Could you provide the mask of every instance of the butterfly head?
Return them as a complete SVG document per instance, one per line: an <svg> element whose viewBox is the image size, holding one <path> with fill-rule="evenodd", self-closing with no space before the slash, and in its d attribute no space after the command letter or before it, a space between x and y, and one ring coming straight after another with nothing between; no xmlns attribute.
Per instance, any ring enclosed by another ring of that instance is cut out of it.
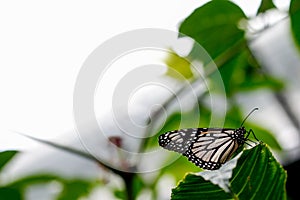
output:
<svg viewBox="0 0 300 200"><path fill-rule="evenodd" d="M244 144L247 139L246 137L245 139L245 135L247 132L244 126L241 127L235 130L233 136L232 135L233 139L237 140L238 144Z"/></svg>

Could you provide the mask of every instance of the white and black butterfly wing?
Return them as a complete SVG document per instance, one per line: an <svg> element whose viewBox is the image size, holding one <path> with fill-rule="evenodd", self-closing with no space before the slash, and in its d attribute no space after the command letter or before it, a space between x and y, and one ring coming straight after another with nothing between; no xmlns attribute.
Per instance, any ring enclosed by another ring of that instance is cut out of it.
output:
<svg viewBox="0 0 300 200"><path fill-rule="evenodd" d="M198 166L204 169L214 170L220 168L222 164L226 162L232 155L236 151L239 146L236 140L232 139L231 135L234 134L235 129L208 129L208 131L203 133L192 143L188 149L188 151L184 154L190 161L194 163Z"/></svg>
<svg viewBox="0 0 300 200"><path fill-rule="evenodd" d="M196 129L184 129L168 132L164 134L159 137L159 143L163 148L177 152L181 153L185 156L192 162L198 166L204 169L214 170L220 168L222 164L226 162L232 155L237 149L240 145L235 138L236 130L234 129L215 129L200 128ZM243 134L240 136L243 137Z"/></svg>
<svg viewBox="0 0 300 200"><path fill-rule="evenodd" d="M197 128L193 129L183 129L167 132L159 136L159 145L166 149L180 153L184 154L185 153L187 152L189 147L192 143L194 141L197 139L197 134L202 133L200 132L202 131Z"/></svg>

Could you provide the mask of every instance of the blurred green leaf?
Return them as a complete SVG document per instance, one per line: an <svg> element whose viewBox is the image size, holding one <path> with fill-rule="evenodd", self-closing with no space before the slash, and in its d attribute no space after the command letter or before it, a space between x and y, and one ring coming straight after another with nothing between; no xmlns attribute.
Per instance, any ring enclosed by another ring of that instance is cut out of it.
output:
<svg viewBox="0 0 300 200"><path fill-rule="evenodd" d="M246 117L247 113L242 113L240 107L236 106L238 105L233 105L226 113L225 123L224 127L227 128L236 128L240 127L241 124L245 117Z"/></svg>
<svg viewBox="0 0 300 200"><path fill-rule="evenodd" d="M118 199L126 199L126 195L124 191L123 190L115 189L113 192L114 196Z"/></svg>
<svg viewBox="0 0 300 200"><path fill-rule="evenodd" d="M218 1L212 1L198 8L189 16L183 21L179 29L180 33L184 34L193 38L208 52L218 66L219 70L215 72L209 77L215 91L225 91L228 97L232 97L235 93L250 90L265 88L279 90L283 88L283 83L277 79L268 75L262 71L256 59L248 48L246 39L244 35L244 31L239 28L239 24L242 19L247 19L241 8L229 1L220 0ZM195 46L190 56L193 59L202 59L201 51ZM272 7L272 1L263 0L261 10ZM220 81L219 73L224 84L218 84Z"/></svg>
<svg viewBox="0 0 300 200"><path fill-rule="evenodd" d="M188 172L198 172L203 170L194 164L193 163L188 161L188 159L184 156L180 155L179 158L178 155L178 153L174 152L171 153L175 156L177 156L178 158L176 161L167 166L162 169L162 173L167 173L173 175L176 181L177 181L181 180L184 175Z"/></svg>
<svg viewBox="0 0 300 200"><path fill-rule="evenodd" d="M63 187L63 189L58 198L60 200L69 200L78 199L87 195L96 184L96 181L92 180L91 181L87 180L83 180L75 179L68 180L62 177L54 175L48 174L37 174L29 176L28 176L15 181L7 186L7 187L14 188L15 190L20 192L20 194L24 194L24 191L29 187L35 184L47 183L53 181L58 181Z"/></svg>
<svg viewBox="0 0 300 200"><path fill-rule="evenodd" d="M181 114L179 113L175 113L168 117L165 123L156 135L158 136L170 130L175 130L179 128L179 126L181 118ZM152 137L147 140L147 145L151 147L159 145L158 144L158 138L156 137Z"/></svg>
<svg viewBox="0 0 300 200"><path fill-rule="evenodd" d="M223 81L226 93L229 97L239 92L243 92L258 89L267 88L278 91L284 87L284 83L280 80L265 73L263 71L257 63L258 63L252 55L248 49L245 49L236 56L226 62L220 67L218 72L214 73L220 73ZM216 74L211 75L212 83L214 85L214 79L220 77Z"/></svg>
<svg viewBox="0 0 300 200"><path fill-rule="evenodd" d="M272 0L261 0L261 3L258 9L257 14L266 12L266 11L277 7L274 5Z"/></svg>
<svg viewBox="0 0 300 200"><path fill-rule="evenodd" d="M140 194L140 193L146 186L144 182L140 176L135 176L132 183L133 191L133 196L136 197Z"/></svg>
<svg viewBox="0 0 300 200"><path fill-rule="evenodd" d="M57 199L58 200L71 200L78 199L81 197L87 196L90 192L92 189L94 184L91 182L86 181L82 180L71 180L69 181L65 181L64 184L63 191L62 191Z"/></svg>
<svg viewBox="0 0 300 200"><path fill-rule="evenodd" d="M149 188L147 184L145 184L145 183L141 177L142 176L134 176L132 181L128 180L124 180L130 182L131 192L131 197L128 197L129 194L124 190L117 188L116 187L113 191L114 195L117 199L129 199L127 198L135 199L140 193L143 189L148 188Z"/></svg>
<svg viewBox="0 0 300 200"><path fill-rule="evenodd" d="M19 188L21 190L28 186L32 184L35 184L44 183L55 180L61 180L61 178L57 176L53 175L43 174L35 174L37 175L33 175L22 178L15 181L9 184L9 186L15 188Z"/></svg>
<svg viewBox="0 0 300 200"><path fill-rule="evenodd" d="M238 25L241 20L247 18L240 7L229 1L220 0L218 1L211 1L195 10L192 14L185 19L180 26L179 32L183 34L191 37L201 45L210 55L214 59L237 43L238 41L242 41L246 43L244 36L244 31L238 28Z"/></svg>
<svg viewBox="0 0 300 200"><path fill-rule="evenodd" d="M292 33L296 44L297 44L299 50L300 48L300 22L299 24L300 18L300 1L298 0L291 0L289 11L290 15L291 25Z"/></svg>
<svg viewBox="0 0 300 200"><path fill-rule="evenodd" d="M191 64L187 59L180 56L174 52L173 53L169 53L167 59L166 57L165 62L168 67L166 74L167 75L177 79L182 80L189 79L193 77L193 74L191 70Z"/></svg>
<svg viewBox="0 0 300 200"><path fill-rule="evenodd" d="M0 199L3 200L21 200L22 198L22 197L19 191L13 188L6 187L2 187L1 189L0 187Z"/></svg>
<svg viewBox="0 0 300 200"><path fill-rule="evenodd" d="M244 63L241 65L240 69L240 73L236 74L235 79L239 86L237 90L243 91L263 88L267 88L271 89L275 91L278 91L284 88L284 82L270 75L260 66L258 61L257 60L253 55L250 49L246 48L244 51L243 56ZM244 77L241 81L241 76Z"/></svg>
<svg viewBox="0 0 300 200"><path fill-rule="evenodd" d="M15 151L3 151L5 152L0 152L0 172L6 164L19 152Z"/></svg>
<svg viewBox="0 0 300 200"><path fill-rule="evenodd" d="M219 73L220 73L224 86L225 91L228 96L231 96L237 89L237 84L241 79L242 81L244 77L243 74L238 73L242 71L238 70L245 65L245 61L242 56L243 55L239 54L231 59L230 59L221 66L220 66L218 71L211 75L211 82L213 85L213 87L219 87L217 86L221 84L214 84L215 82L217 83L219 78ZM238 82L236 80L235 76L239 76ZM222 87L221 90L219 91L222 91Z"/></svg>
<svg viewBox="0 0 300 200"><path fill-rule="evenodd" d="M237 165L233 172L229 187L231 193L227 193L218 186L213 184L210 180L206 180L199 175L189 174L181 181L177 187L172 190L172 199L286 199L285 188L286 174L281 165L277 162L268 148L265 144L260 144L251 149L245 150L238 160Z"/></svg>
<svg viewBox="0 0 300 200"><path fill-rule="evenodd" d="M261 141L267 144L274 150L280 151L282 150L281 146L276 139L272 133L264 128L258 125L251 123L246 123L246 125L244 126L248 127L248 131L251 128L254 132L255 136ZM256 141L255 140L252 134L251 136L250 134L249 139Z"/></svg>
<svg viewBox="0 0 300 200"><path fill-rule="evenodd" d="M279 91L284 88L284 83L283 81L276 78L268 75L258 74L254 75L254 74L251 76L246 76L244 82L240 83L239 88L240 86L239 90L244 92L247 91L252 91L256 89L260 89L265 88L271 89L275 91Z"/></svg>

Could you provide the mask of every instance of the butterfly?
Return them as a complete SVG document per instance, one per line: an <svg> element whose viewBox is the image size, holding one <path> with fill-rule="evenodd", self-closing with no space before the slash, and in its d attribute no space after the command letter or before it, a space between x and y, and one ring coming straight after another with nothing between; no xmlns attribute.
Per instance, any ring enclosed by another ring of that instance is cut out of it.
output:
<svg viewBox="0 0 300 200"><path fill-rule="evenodd" d="M246 119L256 110L259 108L254 108L245 118L241 124L240 128L235 129L231 128L190 128L170 131L160 135L158 141L160 146L168 150L174 151L180 153L188 158L188 160L192 162L201 168L211 170L216 170L220 168L224 163L230 159L234 152L236 152L238 148L245 144L245 143L251 146L247 141L254 142L247 137L252 133L255 139L259 141L254 134L253 130L251 128L248 132L243 125Z"/></svg>

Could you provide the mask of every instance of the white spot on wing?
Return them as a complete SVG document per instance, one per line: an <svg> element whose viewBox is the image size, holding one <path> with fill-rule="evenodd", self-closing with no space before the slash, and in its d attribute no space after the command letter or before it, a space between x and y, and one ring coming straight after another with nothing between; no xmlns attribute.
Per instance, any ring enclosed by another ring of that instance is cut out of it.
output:
<svg viewBox="0 0 300 200"><path fill-rule="evenodd" d="M181 138L177 140L176 139L176 143L182 143L183 141L183 139Z"/></svg>

